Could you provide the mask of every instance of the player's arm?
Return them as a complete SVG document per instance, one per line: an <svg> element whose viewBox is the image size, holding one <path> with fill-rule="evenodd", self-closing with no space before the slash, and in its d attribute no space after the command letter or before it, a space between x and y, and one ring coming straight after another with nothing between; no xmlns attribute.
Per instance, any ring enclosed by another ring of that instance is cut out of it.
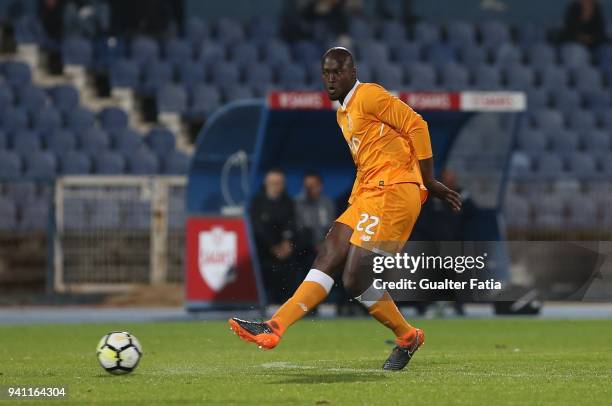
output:
<svg viewBox="0 0 612 406"><path fill-rule="evenodd" d="M430 194L446 202L453 210L458 211L461 209L461 197L457 192L452 190L434 178L434 170L433 157L423 159L419 159L419 164L424 185L428 190Z"/></svg>
<svg viewBox="0 0 612 406"><path fill-rule="evenodd" d="M400 134L407 134L415 149L419 163L424 185L428 190L430 194L444 201L457 211L461 209L461 200L459 194L435 179L434 174L433 156L428 127L424 119L409 106L379 86L373 86L369 89L371 93L366 99L366 111L372 113L380 120L394 129Z"/></svg>

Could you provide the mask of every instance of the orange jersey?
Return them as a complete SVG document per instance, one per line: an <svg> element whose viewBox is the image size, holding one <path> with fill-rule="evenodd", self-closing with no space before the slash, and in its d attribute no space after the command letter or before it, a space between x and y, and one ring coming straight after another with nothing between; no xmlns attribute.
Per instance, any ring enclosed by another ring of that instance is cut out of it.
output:
<svg viewBox="0 0 612 406"><path fill-rule="evenodd" d="M345 99L343 105L337 110L337 121L348 144L357 169L357 174L349 203L351 203L361 188L391 185L399 183L416 183L422 186L422 180L418 160L433 157L427 124L422 117L406 104L377 84L357 82Z"/></svg>

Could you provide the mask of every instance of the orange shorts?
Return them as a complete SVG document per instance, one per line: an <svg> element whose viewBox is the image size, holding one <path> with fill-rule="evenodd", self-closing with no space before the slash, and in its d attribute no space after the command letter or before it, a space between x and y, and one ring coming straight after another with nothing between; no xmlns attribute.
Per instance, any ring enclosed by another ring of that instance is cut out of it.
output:
<svg viewBox="0 0 612 406"><path fill-rule="evenodd" d="M352 244L379 254L394 254L401 250L409 237L420 212L422 203L427 196L426 192L417 183L400 183L387 186L361 188L354 197L352 203L347 209L336 221L347 225L354 230L350 240Z"/></svg>

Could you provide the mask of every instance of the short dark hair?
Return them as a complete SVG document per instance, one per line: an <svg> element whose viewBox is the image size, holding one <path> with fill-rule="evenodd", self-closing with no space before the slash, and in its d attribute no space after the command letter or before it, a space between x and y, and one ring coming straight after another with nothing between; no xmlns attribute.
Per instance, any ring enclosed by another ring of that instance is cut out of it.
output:
<svg viewBox="0 0 612 406"><path fill-rule="evenodd" d="M334 47L327 50L323 55L321 61L321 65L323 65L327 57L333 57L334 59L341 60L343 65L348 63L349 67L354 67L354 61L352 53L347 49L343 47Z"/></svg>
<svg viewBox="0 0 612 406"><path fill-rule="evenodd" d="M285 173L282 168L278 167L272 167L274 168L270 168L266 173L266 175L269 174L273 173L277 173L283 175L285 175Z"/></svg>
<svg viewBox="0 0 612 406"><path fill-rule="evenodd" d="M320 174L321 173L319 173L315 171L308 171L304 173L303 178L304 179L308 177L314 177L318 179L322 184L323 182L323 180Z"/></svg>

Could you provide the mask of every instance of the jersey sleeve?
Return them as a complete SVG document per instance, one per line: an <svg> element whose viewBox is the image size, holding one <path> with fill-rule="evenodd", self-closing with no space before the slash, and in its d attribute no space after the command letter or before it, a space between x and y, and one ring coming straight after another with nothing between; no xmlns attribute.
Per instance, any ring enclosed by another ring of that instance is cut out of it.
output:
<svg viewBox="0 0 612 406"><path fill-rule="evenodd" d="M409 106L380 86L376 85L370 85L367 89L367 93L363 99L363 106L364 112L373 115L382 122L389 126L403 136L408 136L414 147L419 160L433 157L429 132L427 124L425 120Z"/></svg>

